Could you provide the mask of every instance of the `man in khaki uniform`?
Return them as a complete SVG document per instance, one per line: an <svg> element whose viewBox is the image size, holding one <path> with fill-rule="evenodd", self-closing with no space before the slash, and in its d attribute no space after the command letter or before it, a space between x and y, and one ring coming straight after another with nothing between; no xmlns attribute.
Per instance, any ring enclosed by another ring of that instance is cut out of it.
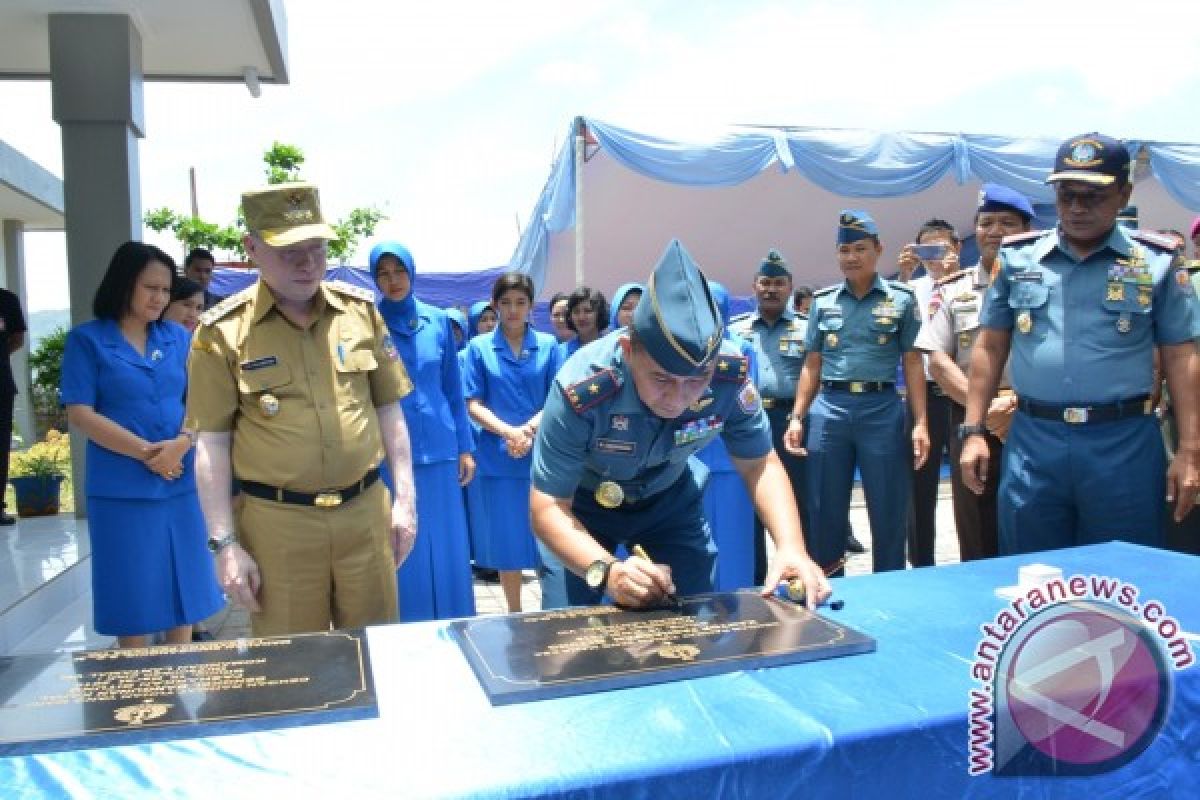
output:
<svg viewBox="0 0 1200 800"><path fill-rule="evenodd" d="M990 277L986 266L992 264L1004 236L1028 231L1034 213L1029 201L1018 192L995 184L985 184L980 193L975 219L977 243L980 249L980 264L948 275L936 283L929 316L916 340L915 347L928 353L930 375L950 400L950 431L949 447L953 504L961 559L965 561L994 556L998 553L997 491L1001 474L1000 461L1002 443L1016 407L1016 398L1011 390L1006 367L997 397L992 400L987 417L990 464L984 492L978 495L970 491L963 482L959 461L963 443L957 432L965 417L967 378L972 348L980 330L979 318Z"/></svg>
<svg viewBox="0 0 1200 800"><path fill-rule="evenodd" d="M337 282L325 283L326 241L337 236L322 219L316 187L294 183L243 194L242 201L247 228L244 244L260 275L258 282L206 312L194 337L189 367L187 426L197 432L197 483L220 578L227 594L250 611L254 634L267 635L344 628L394 621L397 617L396 569L412 547L416 524L408 433L398 401L413 388L368 291ZM392 503L376 468L385 454L397 485ZM234 517L229 488L236 477L244 499Z"/></svg>

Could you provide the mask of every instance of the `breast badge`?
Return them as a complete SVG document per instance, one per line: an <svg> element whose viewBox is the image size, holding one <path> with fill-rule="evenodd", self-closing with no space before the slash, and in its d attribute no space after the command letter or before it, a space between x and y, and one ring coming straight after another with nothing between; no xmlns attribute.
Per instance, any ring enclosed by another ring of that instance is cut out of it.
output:
<svg viewBox="0 0 1200 800"><path fill-rule="evenodd" d="M597 486L594 493L594 497L597 503L601 506L608 509L614 509L620 506L624 500L624 491L618 483L611 481L605 481Z"/></svg>
<svg viewBox="0 0 1200 800"><path fill-rule="evenodd" d="M271 418L277 415L280 409L280 402L276 396L270 393L264 393L259 397L258 402L260 410L265 417Z"/></svg>
<svg viewBox="0 0 1200 800"><path fill-rule="evenodd" d="M1023 310L1019 314L1016 321L1016 325L1019 332L1023 334L1029 334L1033 326L1031 313L1027 310Z"/></svg>

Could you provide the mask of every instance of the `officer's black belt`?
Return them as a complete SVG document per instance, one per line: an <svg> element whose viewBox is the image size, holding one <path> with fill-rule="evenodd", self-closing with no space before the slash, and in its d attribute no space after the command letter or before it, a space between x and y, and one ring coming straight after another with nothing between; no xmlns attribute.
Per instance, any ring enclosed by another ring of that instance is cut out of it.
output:
<svg viewBox="0 0 1200 800"><path fill-rule="evenodd" d="M822 387L826 389L846 391L853 393L859 393L892 391L895 387L895 382L887 381L853 381L825 380L821 382Z"/></svg>
<svg viewBox="0 0 1200 800"><path fill-rule="evenodd" d="M1018 409L1022 412L1036 418L1059 421L1074 425L1109 422L1132 417L1146 416L1152 412L1148 394L1138 396L1112 403L1088 405L1047 404L1027 399L1023 397L1018 397Z"/></svg>
<svg viewBox="0 0 1200 800"><path fill-rule="evenodd" d="M794 397L772 397L764 395L762 397L762 407L767 410L782 409L791 410L795 402Z"/></svg>
<svg viewBox="0 0 1200 800"><path fill-rule="evenodd" d="M377 467L371 469L358 482L340 489L331 489L313 493L297 492L252 481L240 480L239 485L241 490L249 495L281 503L322 508L335 508L352 499L369 488L379 479L380 472Z"/></svg>

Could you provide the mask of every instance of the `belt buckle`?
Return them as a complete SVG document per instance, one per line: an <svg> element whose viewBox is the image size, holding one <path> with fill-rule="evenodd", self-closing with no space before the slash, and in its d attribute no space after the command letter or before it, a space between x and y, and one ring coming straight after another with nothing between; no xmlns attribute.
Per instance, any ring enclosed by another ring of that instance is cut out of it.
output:
<svg viewBox="0 0 1200 800"><path fill-rule="evenodd" d="M776 403L775 398L763 396L761 399L763 408L768 410L773 409Z"/></svg>
<svg viewBox="0 0 1200 800"><path fill-rule="evenodd" d="M851 381L849 385L849 391L852 393L863 393L865 390L865 386L864 382L858 381Z"/></svg>
<svg viewBox="0 0 1200 800"><path fill-rule="evenodd" d="M314 499L314 506L320 508L329 509L342 505L343 499L340 491L328 490L324 490L316 493Z"/></svg>
<svg viewBox="0 0 1200 800"><path fill-rule="evenodd" d="M1087 423L1089 415L1087 407L1069 407L1064 409L1062 414L1064 422L1071 424L1082 424Z"/></svg>

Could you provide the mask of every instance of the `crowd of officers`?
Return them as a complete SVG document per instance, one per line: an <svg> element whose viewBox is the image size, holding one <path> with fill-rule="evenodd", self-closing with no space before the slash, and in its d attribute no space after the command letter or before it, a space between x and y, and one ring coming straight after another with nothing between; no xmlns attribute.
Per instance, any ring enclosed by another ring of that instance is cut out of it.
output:
<svg viewBox="0 0 1200 800"><path fill-rule="evenodd" d="M879 274L882 243L871 215L851 208L838 216L833 250L843 280L818 292L795 286L786 258L771 251L754 276L755 310L729 320L727 291L708 280L680 242L670 243L644 285L621 286L610 313L601 294L581 288L551 310L576 336L569 345L532 329L533 286L524 275L506 274L467 318L416 301L414 259L399 243L381 243L372 253L372 274L385 299L377 307L370 292L323 282L325 242L336 235L322 218L315 187L293 184L244 195L247 253L260 270L257 284L207 310L191 342L184 438L195 441L195 477L219 580L226 593L250 610L255 633L282 633L473 613L468 561L501 570L511 610L519 609L520 569L538 569L545 608L609 600L637 608L715 589L801 585L810 608L826 600L846 558L852 488L860 478L871 527L871 558L875 572L934 564L936 490L948 454L960 555L965 560L1119 539L1159 546L1169 534L1196 545L1192 507L1200 490L1196 281L1176 240L1116 224L1131 194L1129 153L1121 143L1097 133L1064 141L1051 174L1059 221L1052 230L1033 231L1034 211L1026 197L1001 185L984 185L974 215L979 263L963 267L954 227L931 219L902 250L894 279ZM1166 414L1176 434L1170 467L1157 419ZM728 510L714 532L703 508Z"/></svg>

